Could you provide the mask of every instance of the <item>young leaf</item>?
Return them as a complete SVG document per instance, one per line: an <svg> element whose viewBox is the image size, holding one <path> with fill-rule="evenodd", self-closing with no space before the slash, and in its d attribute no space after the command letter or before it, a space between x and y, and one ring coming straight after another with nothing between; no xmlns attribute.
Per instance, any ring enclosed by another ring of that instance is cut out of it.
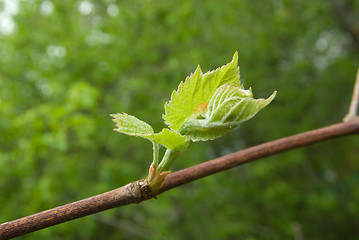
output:
<svg viewBox="0 0 359 240"><path fill-rule="evenodd" d="M186 149L188 147L189 143L185 136L180 135L177 131L172 131L166 128L159 133L154 135L153 141L159 144L163 145L167 148L174 151L182 151Z"/></svg>
<svg viewBox="0 0 359 240"><path fill-rule="evenodd" d="M216 70L203 74L199 66L197 68L193 74L186 78L185 82L181 82L177 90L172 92L171 100L165 104L165 113L163 117L167 125L174 130L178 130L183 124L196 118L204 112L210 99L217 89L219 87L224 84L232 84L235 86L240 86L239 75L239 68L237 64L238 60L238 53L235 51L232 61L226 65L216 69Z"/></svg>
<svg viewBox="0 0 359 240"><path fill-rule="evenodd" d="M251 118L274 99L276 92L275 92L267 99L254 99L251 90L245 90L240 87L225 84L218 88L211 99L205 112L200 116L195 119L184 124L179 130L180 133L193 141L205 141L214 139L224 135L234 128L238 126L241 122L249 120Z"/></svg>
<svg viewBox="0 0 359 240"><path fill-rule="evenodd" d="M115 114L111 114L109 115L115 119L111 119L116 123L116 127L115 131L132 136L136 136L151 140L153 137L154 132L152 127L148 124L146 122L142 121L135 117L124 113L121 114L119 113Z"/></svg>
<svg viewBox="0 0 359 240"><path fill-rule="evenodd" d="M172 131L166 128L159 133L155 134L151 126L145 122L140 120L133 116L129 115L125 113L118 113L109 115L115 119L112 120L116 123L116 127L115 131L126 134L132 136L136 136L141 137L147 139L151 141L155 144L159 144L163 145L167 148L176 151L181 151L185 150L188 146L189 142L186 137L181 135L176 131Z"/></svg>

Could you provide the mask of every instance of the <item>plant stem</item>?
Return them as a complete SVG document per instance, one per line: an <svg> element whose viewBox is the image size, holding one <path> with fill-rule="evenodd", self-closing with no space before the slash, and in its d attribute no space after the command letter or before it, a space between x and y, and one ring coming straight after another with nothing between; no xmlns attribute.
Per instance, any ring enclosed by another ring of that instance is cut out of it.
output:
<svg viewBox="0 0 359 240"><path fill-rule="evenodd" d="M156 169L158 165L159 151L159 144L152 142L153 144L153 160L152 164Z"/></svg>
<svg viewBox="0 0 359 240"><path fill-rule="evenodd" d="M174 161L180 154L182 152L178 151L173 151L169 149L167 149L164 156L159 165L158 170L159 172L166 171L168 170Z"/></svg>

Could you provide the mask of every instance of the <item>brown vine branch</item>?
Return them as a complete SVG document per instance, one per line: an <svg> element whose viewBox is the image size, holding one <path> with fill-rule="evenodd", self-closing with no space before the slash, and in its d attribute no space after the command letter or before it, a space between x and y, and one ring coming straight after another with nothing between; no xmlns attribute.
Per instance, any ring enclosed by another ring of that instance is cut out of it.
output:
<svg viewBox="0 0 359 240"><path fill-rule="evenodd" d="M262 158L282 152L334 138L352 134L359 134L359 118L356 114L356 111L351 110L356 107L350 107L349 116L348 121L309 131L269 142L252 147L205 162L173 173L168 175L160 189L159 194L174 188L204 177ZM45 211L19 219L5 223L0 225L0 240L8 239L19 236L45 228L112 208L140 202L155 197L151 195L148 186L144 180L140 180L129 184L111 191ZM351 106L357 105L359 96L358 77L357 78L352 99Z"/></svg>
<svg viewBox="0 0 359 240"><path fill-rule="evenodd" d="M216 173L265 157L293 149L330 139L352 134L359 134L359 118L357 117L349 121L332 125L318 129L302 133L262 144L208 161L173 173L167 176L160 190L159 194L174 188L207 176ZM111 191L88 198L29 216L9 222L0 225L0 239L8 239L65 222L78 218L109 209L134 203L138 203L153 197L155 197L148 194L148 188L144 181L140 180Z"/></svg>

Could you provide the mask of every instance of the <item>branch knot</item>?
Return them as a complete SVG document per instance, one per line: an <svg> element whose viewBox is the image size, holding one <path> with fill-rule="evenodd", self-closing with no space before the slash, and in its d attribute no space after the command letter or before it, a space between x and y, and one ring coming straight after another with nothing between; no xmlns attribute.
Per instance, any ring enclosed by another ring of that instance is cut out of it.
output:
<svg viewBox="0 0 359 240"><path fill-rule="evenodd" d="M147 182L144 180L140 180L131 183L127 185L126 190L127 188L127 193L129 198L133 199L134 202L139 203L143 201L152 197L153 197L151 193L151 189Z"/></svg>

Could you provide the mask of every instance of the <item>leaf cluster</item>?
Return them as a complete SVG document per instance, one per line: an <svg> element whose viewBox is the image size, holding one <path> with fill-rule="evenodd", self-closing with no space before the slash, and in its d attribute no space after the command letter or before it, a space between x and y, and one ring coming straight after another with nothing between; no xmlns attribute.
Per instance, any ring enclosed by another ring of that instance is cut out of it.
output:
<svg viewBox="0 0 359 240"><path fill-rule="evenodd" d="M178 89L173 91L170 99L165 105L165 114L162 116L169 128L164 128L161 132L155 133L152 127L147 123L133 116L123 113L111 114L116 125L115 131L132 136L140 137L149 140L153 143L154 157L152 164L153 168L157 171L167 171L174 160L174 156L177 158L179 152L185 151L190 142L205 141L214 139L223 136L236 127L242 122L249 120L274 99L276 91L267 99L254 99L251 89L245 90L239 80L238 53L235 51L232 61L225 65L207 73L203 74L200 66L189 76L179 84ZM158 144L167 148L167 151L158 168Z"/></svg>

